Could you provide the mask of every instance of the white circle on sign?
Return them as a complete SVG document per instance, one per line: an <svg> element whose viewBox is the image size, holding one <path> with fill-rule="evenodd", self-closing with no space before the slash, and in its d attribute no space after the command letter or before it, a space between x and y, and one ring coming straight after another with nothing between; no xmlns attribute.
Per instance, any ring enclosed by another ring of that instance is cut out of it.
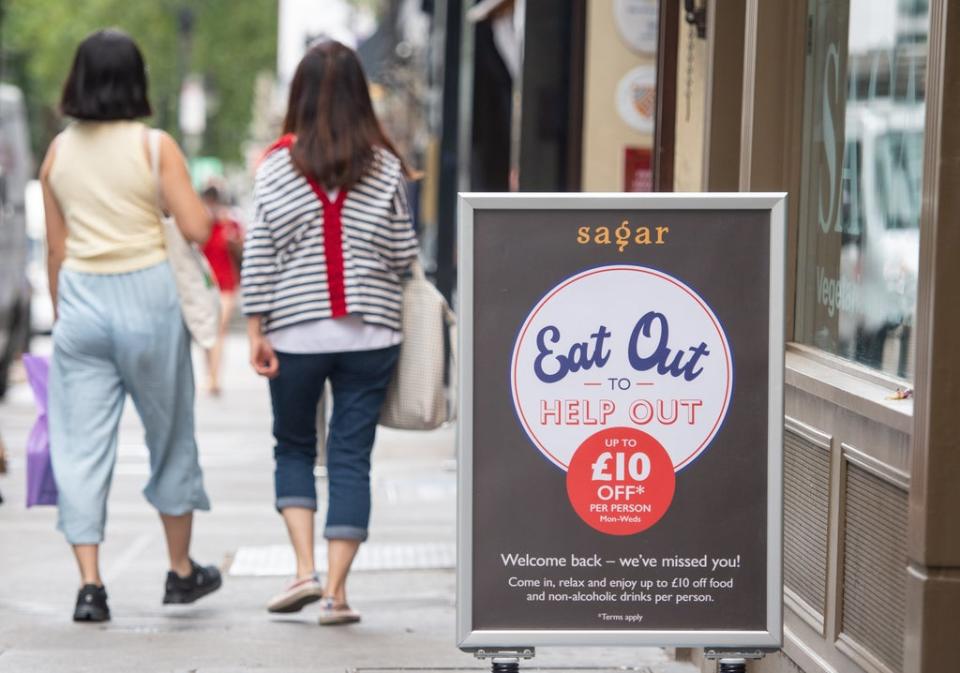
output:
<svg viewBox="0 0 960 673"><path fill-rule="evenodd" d="M621 37L630 48L639 53L655 55L657 46L659 29L658 16L658 0L614 0L614 13L616 25Z"/></svg>
<svg viewBox="0 0 960 673"><path fill-rule="evenodd" d="M566 471L575 451L589 436L607 427L633 427L648 433L663 445L677 471L690 463L706 449L718 431L728 411L732 391L733 369L730 347L722 325L705 300L678 278L648 267L619 265L593 268L573 276L550 290L531 311L519 332L513 351L510 376L513 401L518 418L533 445L549 460Z"/></svg>
<svg viewBox="0 0 960 673"><path fill-rule="evenodd" d="M629 71L619 82L616 91L616 105L618 113L625 123L637 131L644 133L652 133L654 129L654 118L656 111L656 85L655 68L651 65L640 65Z"/></svg>

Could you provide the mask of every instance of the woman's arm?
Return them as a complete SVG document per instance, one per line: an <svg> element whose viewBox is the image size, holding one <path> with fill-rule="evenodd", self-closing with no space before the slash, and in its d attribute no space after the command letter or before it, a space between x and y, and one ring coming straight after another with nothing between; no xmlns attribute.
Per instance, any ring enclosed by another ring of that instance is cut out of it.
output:
<svg viewBox="0 0 960 673"><path fill-rule="evenodd" d="M277 278L277 252L273 238L261 207L261 183L258 172L253 191L254 215L248 234L244 239L241 272L242 307L247 319L247 330L250 348L250 363L256 373L267 378L274 378L279 370L279 363L270 343L262 332L263 318L271 313L273 306L273 293Z"/></svg>
<svg viewBox="0 0 960 673"><path fill-rule="evenodd" d="M161 132L160 149L160 183L164 206L172 215L185 238L202 245L210 237L211 225L209 213L193 188L185 159L176 142L165 132Z"/></svg>
<svg viewBox="0 0 960 673"><path fill-rule="evenodd" d="M47 262L48 282L55 320L58 314L58 281L60 269L65 258L67 231L64 216L50 185L50 174L55 156L56 138L49 147L40 171L46 228Z"/></svg>
<svg viewBox="0 0 960 673"><path fill-rule="evenodd" d="M392 211L389 222L391 231L390 244L384 251L389 267L396 273L400 275L407 271L419 255L419 245L412 221L406 195L406 186L402 178L398 183L392 199Z"/></svg>

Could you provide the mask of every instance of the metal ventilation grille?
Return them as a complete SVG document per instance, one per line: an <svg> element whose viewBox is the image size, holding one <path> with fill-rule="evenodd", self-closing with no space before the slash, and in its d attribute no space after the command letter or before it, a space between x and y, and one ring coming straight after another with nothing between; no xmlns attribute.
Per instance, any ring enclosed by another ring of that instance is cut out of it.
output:
<svg viewBox="0 0 960 673"><path fill-rule="evenodd" d="M828 539L830 456L826 450L802 436L787 429L784 434L784 583L822 617L825 605Z"/></svg>
<svg viewBox="0 0 960 673"><path fill-rule="evenodd" d="M875 476L854 463L848 463L846 482L846 524L844 545L842 631L897 673L902 670L907 556L906 549L907 509L907 494L901 489Z"/></svg>

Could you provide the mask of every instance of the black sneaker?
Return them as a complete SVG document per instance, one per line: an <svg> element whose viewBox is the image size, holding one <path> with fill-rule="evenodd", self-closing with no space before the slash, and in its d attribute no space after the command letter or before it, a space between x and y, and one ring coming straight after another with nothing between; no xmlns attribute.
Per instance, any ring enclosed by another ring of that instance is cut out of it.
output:
<svg viewBox="0 0 960 673"><path fill-rule="evenodd" d="M78 594L73 620L77 622L102 622L110 620L110 611L107 602L107 594L104 587L88 584L82 587Z"/></svg>
<svg viewBox="0 0 960 673"><path fill-rule="evenodd" d="M187 604L192 603L202 597L219 589L222 583L221 574L215 566L201 566L191 559L192 573L186 577L181 577L173 571L168 571L165 587L165 593L162 604Z"/></svg>

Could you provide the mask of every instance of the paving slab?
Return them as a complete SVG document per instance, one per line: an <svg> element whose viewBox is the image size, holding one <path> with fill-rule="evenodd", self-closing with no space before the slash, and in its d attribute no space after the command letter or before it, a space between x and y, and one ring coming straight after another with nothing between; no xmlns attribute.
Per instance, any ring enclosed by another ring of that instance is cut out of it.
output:
<svg viewBox="0 0 960 673"><path fill-rule="evenodd" d="M10 451L10 473L0 477L0 489L7 502L0 506L0 673L238 673L283 673L315 671L490 670L488 666L455 649L455 573L448 558L418 565L416 553L448 554L455 539L454 428L428 433L380 431L374 454L374 500L370 544L374 563L350 576L350 601L363 615L362 623L345 627L319 627L316 609L285 617L270 616L263 606L285 581L282 558L271 559L269 572L227 574L223 589L193 606L165 608L160 604L166 567L164 543L158 517L140 495L149 471L139 422L129 406L122 420L119 456L109 503L109 523L101 557L114 620L105 625L77 625L70 621L78 580L70 551L55 527L54 508L24 509L24 442L33 420L33 403L26 385L17 384L0 407L0 431ZM269 402L265 383L248 371L244 342L237 335L228 344L224 393L219 399L198 395L197 412L201 460L214 510L196 515L194 557L229 570L239 550L268 550L281 558L287 536L272 503L273 468ZM522 670L631 670L661 673L693 673L693 666L671 662L666 652L657 648L543 648ZM396 552L405 548L413 554L402 564Z"/></svg>

